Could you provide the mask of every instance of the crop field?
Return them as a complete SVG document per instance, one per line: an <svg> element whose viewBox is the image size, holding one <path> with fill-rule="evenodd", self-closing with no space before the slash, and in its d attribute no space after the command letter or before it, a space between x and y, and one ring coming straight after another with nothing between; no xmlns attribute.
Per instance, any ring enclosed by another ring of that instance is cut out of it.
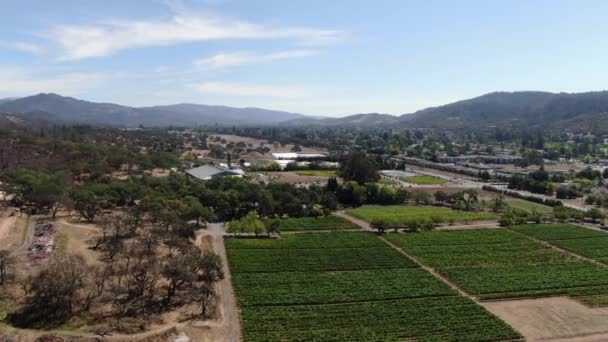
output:
<svg viewBox="0 0 608 342"><path fill-rule="evenodd" d="M309 176L328 177L333 177L337 176L337 172L334 170L301 170L297 171L294 171L296 174L304 176Z"/></svg>
<svg viewBox="0 0 608 342"><path fill-rule="evenodd" d="M387 206L371 205L364 205L364 206L348 211L348 214L370 222L376 219L382 219L405 224L411 220L422 219L426 219L434 216L440 218L444 221L448 221L452 220L458 222L494 219L498 217L493 213L465 212L442 207L416 206L409 206L391 205Z"/></svg>
<svg viewBox="0 0 608 342"><path fill-rule="evenodd" d="M415 234L387 234L388 240L437 270L466 291L483 299L526 297L539 297L551 295L569 295L577 297L584 297L590 294L608 294L608 269L560 252L506 229L488 230L440 231Z"/></svg>
<svg viewBox="0 0 608 342"><path fill-rule="evenodd" d="M539 213L544 214L551 213L553 212L553 208L549 206L528 201L520 199L510 199L506 202L508 206L515 209L523 210L530 213L535 208Z"/></svg>
<svg viewBox="0 0 608 342"><path fill-rule="evenodd" d="M540 225L523 225L512 228L517 231L541 240L547 241L551 244L573 252L574 253L608 264L608 233L597 231L574 225L568 224L544 224Z"/></svg>
<svg viewBox="0 0 608 342"><path fill-rule="evenodd" d="M441 178L431 176L421 175L417 175L419 176L403 177L401 179L402 181L418 185L440 185L446 183L447 181Z"/></svg>
<svg viewBox="0 0 608 342"><path fill-rule="evenodd" d="M410 339L421 341L454 340L468 341L513 339L520 337L510 327L467 298L462 297L432 275L373 235L361 232L291 234L279 239L226 239L227 251L234 285L242 315L244 341L400 341Z"/></svg>
<svg viewBox="0 0 608 342"><path fill-rule="evenodd" d="M395 341L413 340L420 341L495 341L517 339L518 334L471 301L462 297L451 296L414 299L321 305L263 306L243 307L245 341Z"/></svg>
<svg viewBox="0 0 608 342"><path fill-rule="evenodd" d="M279 231L285 232L290 231L308 231L331 230L340 230L357 229L360 227L341 217L335 216L328 216L319 218L312 217L292 218L288 218L279 220L280 224L279 227Z"/></svg>

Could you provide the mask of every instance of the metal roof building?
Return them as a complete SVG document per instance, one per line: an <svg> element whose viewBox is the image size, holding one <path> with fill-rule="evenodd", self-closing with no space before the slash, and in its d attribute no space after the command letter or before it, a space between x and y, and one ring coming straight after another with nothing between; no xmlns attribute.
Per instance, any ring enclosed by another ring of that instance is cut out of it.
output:
<svg viewBox="0 0 608 342"><path fill-rule="evenodd" d="M186 174L198 179L203 180L207 180L218 177L227 177L225 176L234 177L241 177L244 175L244 171L240 169L230 169L219 167L212 165L204 165L199 167L191 169L186 171Z"/></svg>

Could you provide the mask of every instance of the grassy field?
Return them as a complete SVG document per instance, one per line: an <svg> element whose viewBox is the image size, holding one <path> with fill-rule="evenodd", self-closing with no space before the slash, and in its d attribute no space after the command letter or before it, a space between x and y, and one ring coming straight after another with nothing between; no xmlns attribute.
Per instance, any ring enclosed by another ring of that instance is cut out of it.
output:
<svg viewBox="0 0 608 342"><path fill-rule="evenodd" d="M398 182L392 179L386 178L380 178L377 183L384 185L394 185Z"/></svg>
<svg viewBox="0 0 608 342"><path fill-rule="evenodd" d="M413 234L390 234L386 237L395 244L419 258L453 281L467 292L484 299L564 295L582 297L592 294L608 293L608 269L559 252L514 232L503 229L451 231L441 231Z"/></svg>
<svg viewBox="0 0 608 342"><path fill-rule="evenodd" d="M333 177L337 176L337 172L334 170L301 170L297 171L294 171L296 174L304 176L310 176L329 177Z"/></svg>
<svg viewBox="0 0 608 342"><path fill-rule="evenodd" d="M443 179L437 177L422 175L418 175L420 176L402 177L401 179L402 181L418 185L440 185L446 183L447 181Z"/></svg>
<svg viewBox="0 0 608 342"><path fill-rule="evenodd" d="M233 281L242 315L244 341L397 341L413 339L423 341L454 340L468 341L513 339L519 337L511 328L468 299L460 296L447 286L372 234L360 232L334 232L286 235L279 239L227 239L226 243Z"/></svg>
<svg viewBox="0 0 608 342"><path fill-rule="evenodd" d="M536 203L520 199L510 199L507 201L507 205L512 208L526 211L527 212L532 212L533 209L536 209L539 213L543 214L552 213L553 209L552 207Z"/></svg>
<svg viewBox="0 0 608 342"><path fill-rule="evenodd" d="M359 229L359 227L346 219L336 216L328 216L326 217L317 218L311 217L293 218L281 219L280 221L279 231L287 232L288 231L308 231L331 230Z"/></svg>
<svg viewBox="0 0 608 342"><path fill-rule="evenodd" d="M493 213L483 213L459 211L441 207L415 206L401 206L395 205L391 206L365 205L364 206L348 211L348 214L370 222L375 219L383 219L393 221L399 223L406 223L410 220L430 218L434 216L439 217L444 221L453 221L457 222L496 219L497 215Z"/></svg>

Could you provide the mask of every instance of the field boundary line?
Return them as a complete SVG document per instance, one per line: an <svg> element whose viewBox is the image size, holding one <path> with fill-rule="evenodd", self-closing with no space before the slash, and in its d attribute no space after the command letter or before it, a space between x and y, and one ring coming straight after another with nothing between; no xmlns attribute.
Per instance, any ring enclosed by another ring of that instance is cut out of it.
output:
<svg viewBox="0 0 608 342"><path fill-rule="evenodd" d="M481 305L479 301L473 296L467 293L450 280L445 277L431 267L425 264L402 249L387 240L382 236L378 236L380 240L381 240L399 253L405 256L417 265L428 272L436 278L437 278L443 282L454 290L461 295L472 300L477 304ZM344 211L341 211L336 213L336 214L341 216L360 226L364 229L370 225L367 222L351 216Z"/></svg>
<svg viewBox="0 0 608 342"><path fill-rule="evenodd" d="M511 228L506 228L510 231L516 234L520 235L557 251L574 257L594 264L608 269L608 265L599 261L579 254L572 251L555 245L547 241L537 238L515 230Z"/></svg>
<svg viewBox="0 0 608 342"><path fill-rule="evenodd" d="M433 268L414 257L396 245L381 236L378 237L391 247L403 255L407 257L423 269L430 273L461 295L472 300L481 306L481 302L475 297L467 293L461 288L453 282L441 274Z"/></svg>
<svg viewBox="0 0 608 342"><path fill-rule="evenodd" d="M280 234L283 235L296 234L317 233L323 233L344 232L361 232L361 229L335 229L333 230L323 229L321 230L299 230L281 231Z"/></svg>

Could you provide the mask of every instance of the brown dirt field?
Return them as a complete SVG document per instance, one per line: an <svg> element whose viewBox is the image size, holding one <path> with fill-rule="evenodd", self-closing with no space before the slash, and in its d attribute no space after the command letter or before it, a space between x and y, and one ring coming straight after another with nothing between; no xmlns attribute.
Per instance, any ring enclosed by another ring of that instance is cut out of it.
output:
<svg viewBox="0 0 608 342"><path fill-rule="evenodd" d="M214 134L209 137L219 137L226 140L228 142L243 142L247 144L253 144L253 147L259 147L260 143L264 143L267 147L271 149L270 153L291 152L292 144L288 144L284 146L277 145L276 149L273 145L273 143L266 140L249 137L238 136L234 135ZM315 153L326 152L326 150L324 149L310 147L306 147L302 146L301 149L302 149L301 153ZM211 140L208 141L211 142Z"/></svg>
<svg viewBox="0 0 608 342"><path fill-rule="evenodd" d="M302 183L305 184L309 184L318 183L322 185L326 184L329 177L315 176L311 176L299 175L294 172L270 172L267 174L275 180L292 184Z"/></svg>
<svg viewBox="0 0 608 342"><path fill-rule="evenodd" d="M477 178L465 175L464 175L457 173L449 172L435 169L422 167L423 166L412 165L408 164L407 167L408 170L421 171L429 171L436 174L454 178L457 178L470 180L474 180Z"/></svg>
<svg viewBox="0 0 608 342"><path fill-rule="evenodd" d="M66 242L65 250L70 253L79 254L85 257L85 260L90 264L95 264L99 263L98 256L100 254L88 248L92 245L92 241L97 237L101 235L100 229L93 225L77 224L68 222L65 220L58 220L59 229L59 233L63 235L67 241Z"/></svg>
<svg viewBox="0 0 608 342"><path fill-rule="evenodd" d="M501 228L496 220L491 221L476 221L471 224L460 224L449 226L451 225L446 225L436 228L436 230L456 230L479 229L496 229Z"/></svg>
<svg viewBox="0 0 608 342"><path fill-rule="evenodd" d="M491 312L512 326L525 337L527 341L552 340L575 341L608 341L608 308L590 308L568 297L552 297L550 298L528 299L488 302L483 302L482 305Z"/></svg>
<svg viewBox="0 0 608 342"><path fill-rule="evenodd" d="M13 217L2 217L0 224L0 247L7 250L12 251L16 249L22 245L23 241L23 230L26 224L26 216L21 217L15 216Z"/></svg>
<svg viewBox="0 0 608 342"><path fill-rule="evenodd" d="M12 215L14 216L9 216L13 211L9 209L0 212L0 241L1 241L13 231L18 218L18 216ZM5 244L0 244L1 247Z"/></svg>

